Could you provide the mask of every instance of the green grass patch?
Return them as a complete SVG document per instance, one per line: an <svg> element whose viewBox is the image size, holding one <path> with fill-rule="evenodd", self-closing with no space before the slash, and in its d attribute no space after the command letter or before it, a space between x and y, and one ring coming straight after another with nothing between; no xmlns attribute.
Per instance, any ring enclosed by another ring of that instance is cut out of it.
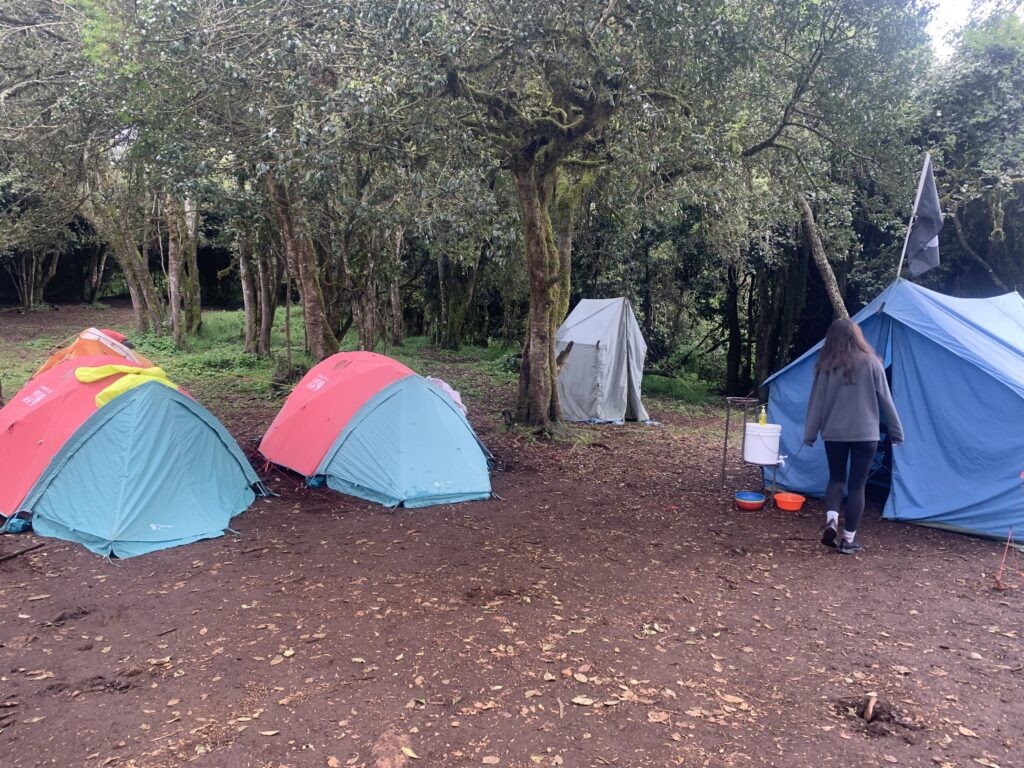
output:
<svg viewBox="0 0 1024 768"><path fill-rule="evenodd" d="M675 377L668 377L656 375L644 375L642 385L642 390L644 395L665 400L671 400L687 404L707 404L713 399L713 393L709 384L691 373Z"/></svg>
<svg viewBox="0 0 1024 768"><path fill-rule="evenodd" d="M170 379L190 390L203 402L222 397L230 400L237 395L256 396L271 401L282 401L294 384L316 362L304 352L304 329L301 307L292 307L290 323L292 373L288 375L285 308L279 306L272 329L270 354L265 356L244 352L244 313L240 311L204 310L202 327L197 334L185 336L183 349L176 349L171 335L136 334L125 328L135 349L166 371ZM488 381L504 385L516 379L519 362L518 351L499 344L484 346L468 345L458 350L446 350L435 347L429 336L408 337L399 345L382 344L377 350L407 365L420 374L446 377L455 388L474 397L487 397ZM57 332L44 334L22 342L0 345L0 359L5 395L14 394L51 353L69 340L71 335ZM342 351L356 350L359 339L353 329L340 341Z"/></svg>

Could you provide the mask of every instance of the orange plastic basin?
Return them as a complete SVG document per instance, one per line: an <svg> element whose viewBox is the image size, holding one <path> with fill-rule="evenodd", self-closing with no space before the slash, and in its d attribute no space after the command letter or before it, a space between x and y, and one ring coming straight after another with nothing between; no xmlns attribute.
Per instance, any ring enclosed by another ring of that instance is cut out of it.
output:
<svg viewBox="0 0 1024 768"><path fill-rule="evenodd" d="M775 494L774 499L777 507L781 510L795 512L800 510L806 500L804 496L798 494L786 492L780 492Z"/></svg>

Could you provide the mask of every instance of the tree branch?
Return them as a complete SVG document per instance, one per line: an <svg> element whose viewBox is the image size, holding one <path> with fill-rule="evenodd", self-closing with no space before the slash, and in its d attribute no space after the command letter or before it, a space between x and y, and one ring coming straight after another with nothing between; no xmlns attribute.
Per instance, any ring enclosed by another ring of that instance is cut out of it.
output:
<svg viewBox="0 0 1024 768"><path fill-rule="evenodd" d="M961 246L968 255L984 269L996 287L1003 291L1009 291L1008 287L999 277L988 263L969 245L962 227L962 223L954 210L947 215L952 220Z"/></svg>

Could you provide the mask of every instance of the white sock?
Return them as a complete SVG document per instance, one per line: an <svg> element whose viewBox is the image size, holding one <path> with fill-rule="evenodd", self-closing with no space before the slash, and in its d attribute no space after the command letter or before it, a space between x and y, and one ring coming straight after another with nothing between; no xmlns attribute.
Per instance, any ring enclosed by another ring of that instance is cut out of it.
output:
<svg viewBox="0 0 1024 768"><path fill-rule="evenodd" d="M839 515L837 511L830 510L826 512L826 523L827 525L831 524L838 525Z"/></svg>
<svg viewBox="0 0 1024 768"><path fill-rule="evenodd" d="M847 543L853 543L856 533L857 532L851 532L844 529L843 534L843 540Z"/></svg>

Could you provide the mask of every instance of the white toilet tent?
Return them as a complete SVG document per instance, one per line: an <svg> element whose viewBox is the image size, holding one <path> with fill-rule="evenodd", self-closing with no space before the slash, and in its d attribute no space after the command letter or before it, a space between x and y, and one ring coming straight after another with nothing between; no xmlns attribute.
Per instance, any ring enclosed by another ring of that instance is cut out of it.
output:
<svg viewBox="0 0 1024 768"><path fill-rule="evenodd" d="M649 417L641 401L641 383L647 347L628 300L621 297L609 299L583 299L574 308L556 333L556 353L561 354L571 342L572 348L564 362L558 381L558 391L564 419L571 421L616 422L627 420L648 421Z"/></svg>

